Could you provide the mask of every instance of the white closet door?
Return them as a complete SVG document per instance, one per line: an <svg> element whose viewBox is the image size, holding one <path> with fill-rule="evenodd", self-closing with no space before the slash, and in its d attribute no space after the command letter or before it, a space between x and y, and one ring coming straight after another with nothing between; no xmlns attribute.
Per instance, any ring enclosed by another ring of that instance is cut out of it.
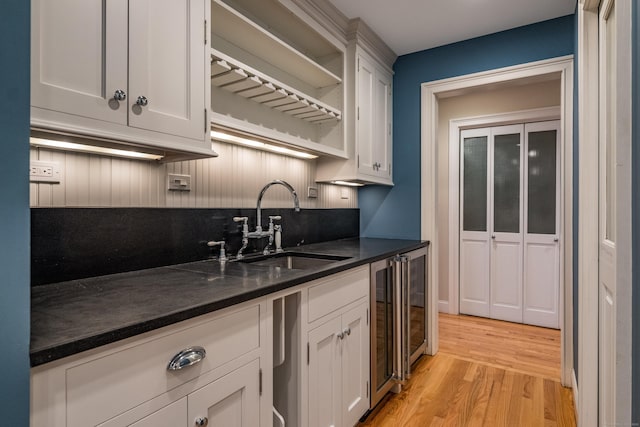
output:
<svg viewBox="0 0 640 427"><path fill-rule="evenodd" d="M491 311L490 298L490 246L488 189L489 153L489 129L474 129L461 132L462 147L460 165L461 181L460 218L460 313L488 317Z"/></svg>
<svg viewBox="0 0 640 427"><path fill-rule="evenodd" d="M492 128L489 148L492 166L490 176L491 224L491 272L490 276L491 318L521 323L523 319L522 274L523 252L522 219L523 193L522 175L523 125L512 125Z"/></svg>
<svg viewBox="0 0 640 427"><path fill-rule="evenodd" d="M560 173L559 163L560 131L560 121L527 124L525 127L527 158L525 173L525 214L524 255L525 259L524 272L524 323L553 328L559 328L559 279L560 275L559 254L560 243L559 239Z"/></svg>

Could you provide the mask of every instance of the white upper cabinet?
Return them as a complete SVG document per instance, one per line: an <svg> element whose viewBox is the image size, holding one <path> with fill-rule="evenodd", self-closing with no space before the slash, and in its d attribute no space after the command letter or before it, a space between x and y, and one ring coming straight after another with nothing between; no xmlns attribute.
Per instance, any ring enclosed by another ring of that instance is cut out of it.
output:
<svg viewBox="0 0 640 427"><path fill-rule="evenodd" d="M127 94L127 0L102 1L52 0L33 0L32 5L32 53L31 102L32 106L115 123L126 124L127 120L126 103L115 100L116 93Z"/></svg>
<svg viewBox="0 0 640 427"><path fill-rule="evenodd" d="M129 125L139 128L153 130L194 139L202 139L205 130L205 80L202 73L205 68L205 56L203 52L205 45L205 3L201 0L136 0L130 2L129 19L129 77L130 91L128 99L129 114Z"/></svg>
<svg viewBox="0 0 640 427"><path fill-rule="evenodd" d="M88 136L201 155L214 155L210 145L208 112L209 92L209 47L205 28L210 8L208 0L32 0L32 66L31 85L32 127Z"/></svg>
<svg viewBox="0 0 640 427"><path fill-rule="evenodd" d="M349 40L347 51L347 83L348 91L346 112L347 122L347 148L348 159L323 158L318 161L317 181L328 182L339 180L365 184L377 184L392 185L392 66L396 56L360 19L355 19L350 22L348 34Z"/></svg>
<svg viewBox="0 0 640 427"><path fill-rule="evenodd" d="M392 76L358 48L357 60L356 113L356 139L358 173L376 178L390 184L392 183L391 174L392 139L391 135L392 125L391 109L392 95Z"/></svg>

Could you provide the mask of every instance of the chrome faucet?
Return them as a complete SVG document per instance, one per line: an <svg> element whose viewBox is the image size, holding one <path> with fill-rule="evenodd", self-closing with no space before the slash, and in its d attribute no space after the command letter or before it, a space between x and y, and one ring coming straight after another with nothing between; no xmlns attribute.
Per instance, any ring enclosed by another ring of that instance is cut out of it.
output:
<svg viewBox="0 0 640 427"><path fill-rule="evenodd" d="M262 233L261 220L261 205L262 199L267 189L274 185L279 184L283 186L288 189L291 194L293 198L294 206L296 212L300 212L299 201L298 196L294 188L287 182L283 180L273 180L264 186L259 194L257 201L257 212L256 233ZM263 235L258 237L264 237Z"/></svg>
<svg viewBox="0 0 640 427"><path fill-rule="evenodd" d="M276 243L276 251L282 251L280 246L281 240L281 225L274 225L274 220L280 220L281 216L269 216L269 225L268 230L263 231L261 224L261 207L262 199L267 189L273 185L279 184L287 188L293 197L294 207L296 212L300 211L298 196L294 188L288 183L282 180L273 180L264 186L260 192L257 201L257 215L255 231L249 232L247 217L234 217L233 222L242 223L242 246L235 258L240 259L244 258L243 251L247 248L249 239L256 239L265 237L269 237L269 241L263 250L263 254L269 254L272 246ZM274 239L277 233L279 239Z"/></svg>

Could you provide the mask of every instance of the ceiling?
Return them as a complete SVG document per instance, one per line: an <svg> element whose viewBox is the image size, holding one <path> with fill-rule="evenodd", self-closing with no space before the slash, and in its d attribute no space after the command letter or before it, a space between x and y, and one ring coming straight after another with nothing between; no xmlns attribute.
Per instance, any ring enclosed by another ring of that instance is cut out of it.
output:
<svg viewBox="0 0 640 427"><path fill-rule="evenodd" d="M362 18L387 44L398 56L447 44L575 13L576 0L386 0L328 0L349 18Z"/></svg>

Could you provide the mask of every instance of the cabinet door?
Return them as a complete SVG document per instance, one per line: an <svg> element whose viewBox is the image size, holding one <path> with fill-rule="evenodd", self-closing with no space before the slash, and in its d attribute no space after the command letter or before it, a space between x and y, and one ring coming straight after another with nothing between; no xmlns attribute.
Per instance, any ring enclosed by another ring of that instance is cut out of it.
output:
<svg viewBox="0 0 640 427"><path fill-rule="evenodd" d="M342 347L342 418L344 426L354 426L369 407L368 389L369 373L369 330L367 321L368 315L368 303L364 302L342 315L342 328L346 333L341 343Z"/></svg>
<svg viewBox="0 0 640 427"><path fill-rule="evenodd" d="M359 55L357 59L357 135L358 171L363 174L391 180L391 146L392 100L392 77L365 56Z"/></svg>
<svg viewBox="0 0 640 427"><path fill-rule="evenodd" d="M372 63L363 56L359 55L357 59L357 92L356 96L357 104L357 118L356 133L358 164L358 171L362 173L370 175L374 174L374 162L373 139L374 101L374 93L375 69Z"/></svg>
<svg viewBox="0 0 640 427"><path fill-rule="evenodd" d="M185 397L177 401L130 425L130 427L170 427L187 426L187 398Z"/></svg>
<svg viewBox="0 0 640 427"><path fill-rule="evenodd" d="M309 332L309 337L308 396L308 427L341 427L342 409L341 388L342 382L340 348L340 339L338 335L341 331L341 317L336 317Z"/></svg>
<svg viewBox="0 0 640 427"><path fill-rule="evenodd" d="M203 140L208 127L205 128L205 2L201 0L130 0L129 73L130 90L129 103L130 112L129 119L129 126L195 139ZM146 105L137 104L139 99L143 103L142 99L146 99Z"/></svg>
<svg viewBox="0 0 640 427"><path fill-rule="evenodd" d="M392 147L391 143L392 139L392 78L380 68L376 68L373 90L374 112L372 123L372 150L374 162L374 166L373 171L377 176L391 179L391 151Z"/></svg>
<svg viewBox="0 0 640 427"><path fill-rule="evenodd" d="M255 427L260 425L260 396L259 383L260 367L259 360L257 359L192 393L188 397L188 413L187 426L195 425L195 420L202 418L208 419L208 426L243 427Z"/></svg>
<svg viewBox="0 0 640 427"><path fill-rule="evenodd" d="M116 90L127 91L127 0L32 0L31 81L31 106L110 122L126 124L127 116L126 102L114 100Z"/></svg>

